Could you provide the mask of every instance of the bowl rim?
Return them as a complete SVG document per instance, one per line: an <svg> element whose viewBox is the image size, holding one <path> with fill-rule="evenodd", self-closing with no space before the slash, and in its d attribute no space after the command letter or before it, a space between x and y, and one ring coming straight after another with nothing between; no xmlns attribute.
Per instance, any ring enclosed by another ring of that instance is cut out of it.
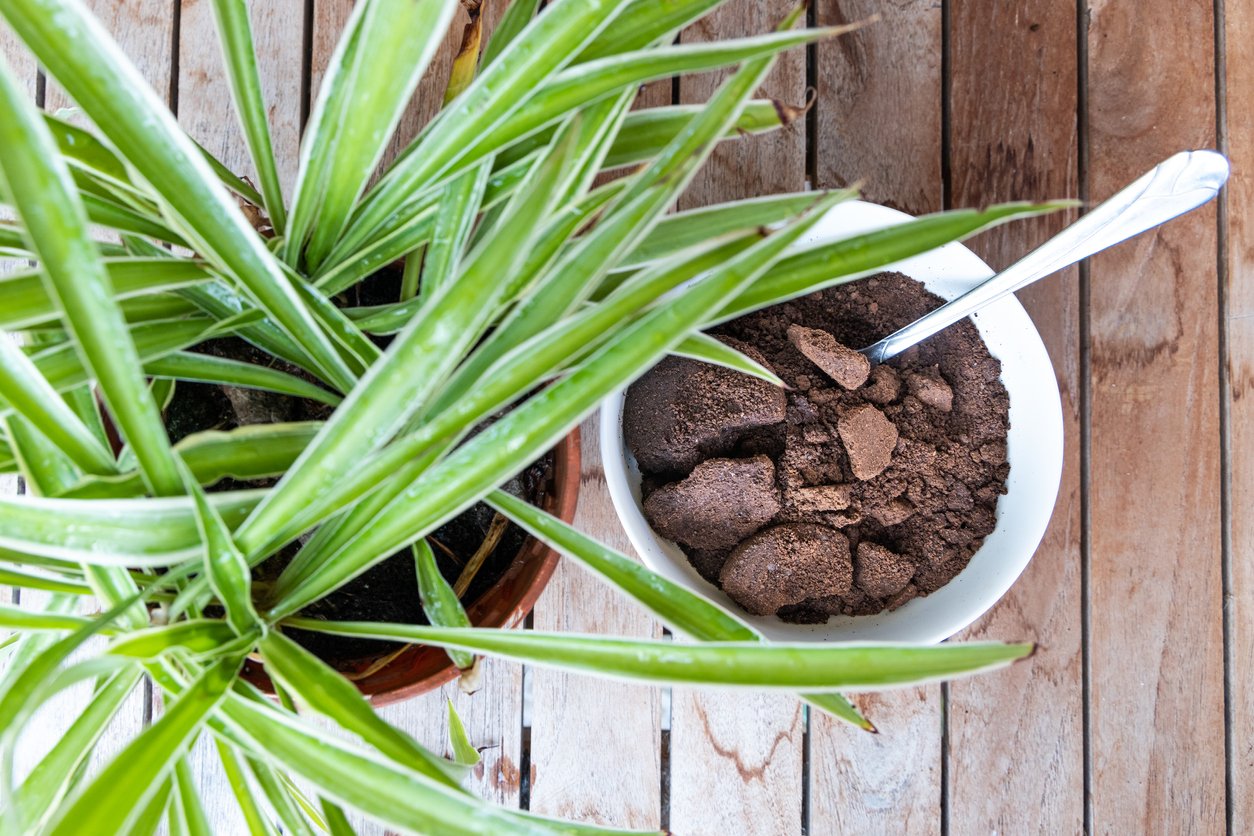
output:
<svg viewBox="0 0 1254 836"><path fill-rule="evenodd" d="M721 590L698 575L675 545L655 534L644 519L639 500L639 472L623 441L621 421L625 387L605 398L600 409L600 447L609 493L628 538L646 566L742 618L769 639L788 641L900 641L936 643L958 633L989 611L1021 576L1046 533L1057 497L1063 466L1063 415L1056 374L1041 338L1021 304L1012 294L986 307L971 317L994 355L1003 363L1002 379L1011 395L1008 452L1011 468L1007 494L998 499L996 527L962 572L931 595L914 599L896 611L869 616L838 616L818 625L791 625L774 616L753 616L738 608ZM877 272L898 271L919 279L931 290L946 299L993 275L989 266L961 243L950 243L933 251L880 268ZM802 247L835 240L905 222L914 216L888 207L852 199L832 208L797 245Z"/></svg>

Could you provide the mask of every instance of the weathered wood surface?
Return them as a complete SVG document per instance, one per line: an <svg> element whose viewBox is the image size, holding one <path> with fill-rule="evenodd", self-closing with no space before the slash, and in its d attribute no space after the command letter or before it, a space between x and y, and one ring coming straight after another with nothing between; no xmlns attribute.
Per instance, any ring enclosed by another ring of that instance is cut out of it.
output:
<svg viewBox="0 0 1254 836"><path fill-rule="evenodd" d="M669 826L677 833L791 834L801 825L805 714L796 696L775 694L751 694L676 688L671 697ZM798 121L781 131L718 147L679 202L682 209L760 194L803 190L806 181L804 124ZM731 0L708 18L688 28L681 36L683 42L704 41L770 30L795 7L791 0ZM804 53L794 52L781 57L763 86L762 93L797 106L805 100L806 64ZM705 102L726 74L715 73L682 80L678 90L681 103Z"/></svg>
<svg viewBox="0 0 1254 836"><path fill-rule="evenodd" d="M211 2L183 2L179 22L179 61L176 85L179 121L186 131L227 166L256 183L256 173L241 130L231 97ZM290 201L298 165L298 149L303 113L304 84L301 72L292 69L303 66L306 45L291 35L305 19L305 0L251 0L248 7L279 176L286 198Z"/></svg>
<svg viewBox="0 0 1254 836"><path fill-rule="evenodd" d="M1224 212L1210 208L1094 260L1084 282L1076 269L1022 294L1054 358L1063 393L1068 456L1055 519L1025 578L965 637L1030 638L1044 646L1032 661L1007 672L941 689L933 687L858 699L883 732L871 737L804 713L795 698L659 692L489 662L480 691L466 696L455 687L383 710L389 719L440 751L446 749L445 700L451 696L486 760L476 788L502 804L636 828L668 826L678 833L1049 832L1248 832L1254 824L1254 705L1246 685L1254 671L1254 332L1254 185L1247 170L1254 162L1254 11L1248 3L1029 0L1025 2L820 0L811 15L819 25L883 18L852 36L785 58L763 92L800 105L810 84L818 88L814 111L785 132L721 148L680 205L863 181L868 198L915 212L1008 199L1106 195L1172 151L1224 142L1236 165ZM199 141L247 171L206 0L95 0L93 6ZM350 0L268 0L250 3L285 184L291 186L299 128L351 5ZM560 570L533 616L536 627L658 636L660 627L570 564ZM581 528L626 547L603 487L594 425L585 426ZM769 29L791 8L787 2L732 0L712 20L683 34L693 40ZM983 236L971 245L994 266L1003 266L1066 222L1058 216ZM403 140L414 135L436 110L462 29L459 17L402 125ZM232 800L207 750L197 763L217 833L239 833ZM678 101L702 101L718 81L715 74L682 84ZM118 734L138 730L146 711L137 697ZM28 732L44 748L58 733L54 717ZM642 96L652 105L670 103L672 86L663 81ZM70 104L52 83L43 97L51 109ZM29 60L16 68L36 88Z"/></svg>
<svg viewBox="0 0 1254 836"><path fill-rule="evenodd" d="M821 2L815 6L818 25L840 25L880 15L880 22L862 28L848 36L817 46L817 100L814 107L816 185L832 189L861 181L865 197L916 214L939 211L944 205L941 67L942 19L940 6L932 4L888 4L861 0L854 2ZM820 713L811 711L809 757L809 821L812 833L927 833L934 830L941 814L943 701L940 686L932 686L859 697L858 704L881 731L875 736L864 734ZM883 153L884 143L901 151L890 158ZM850 130L853 125L867 126L865 130Z"/></svg>
<svg viewBox="0 0 1254 836"><path fill-rule="evenodd" d="M1230 536L1225 555L1226 580L1225 601L1229 655L1227 661L1227 693L1231 708L1227 740L1231 834L1254 832L1254 691L1248 686L1254 679L1254 512L1254 379L1254 111L1249 104L1254 100L1254 4L1229 2L1222 24L1227 56L1222 55L1226 84L1221 141L1235 166L1222 209L1220 233L1225 305L1221 305L1221 339L1226 338L1226 392L1228 445L1225 458L1230 464L1226 516Z"/></svg>
<svg viewBox="0 0 1254 836"><path fill-rule="evenodd" d="M1091 400L1089 514L1089 712L1091 826L1096 832L1216 833L1225 827L1224 686L1222 625L1216 213L1213 204L1092 260L1089 270L1089 367ZM1173 151L1215 145L1213 3L1148 1L1136 4L1093 3L1087 33L1087 193L1104 197Z"/></svg>
<svg viewBox="0 0 1254 836"><path fill-rule="evenodd" d="M1066 443L1063 477L1052 523L1024 577L992 612L963 634L968 639L1031 637L1044 642L1046 651L996 677L958 682L949 685L947 819L951 833L1018 832L1081 832L1084 824L1083 709L1081 673L1081 448L1080 389L1081 301L1078 269L1071 269L1020 294L1053 357L1062 397ZM966 206L992 201L1077 196L1079 143L1077 109L1076 11L1072 0L1039 0L1010 4L964 0L950 5L950 101L949 205ZM996 269L1003 268L1067 224L1075 216L1060 214L1031 223L1012 225L979 237L971 247Z"/></svg>
<svg viewBox="0 0 1254 836"><path fill-rule="evenodd" d="M582 677L548 669L534 668L528 671L531 683L528 719L530 728L530 808L541 813L623 827L658 828L661 814L661 700L657 688ZM563 561L534 611L533 622L537 630L604 633L652 638L660 636L660 626L641 609L625 601L600 580L576 564ZM580 500L575 525L594 534L630 554L630 546L618 524L601 469L597 422L594 418L583 425L581 439L583 459Z"/></svg>

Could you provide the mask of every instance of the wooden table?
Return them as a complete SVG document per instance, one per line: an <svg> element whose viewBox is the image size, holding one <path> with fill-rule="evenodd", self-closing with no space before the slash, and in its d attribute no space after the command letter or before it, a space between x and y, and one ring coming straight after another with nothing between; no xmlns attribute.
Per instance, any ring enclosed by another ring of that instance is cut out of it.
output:
<svg viewBox="0 0 1254 836"><path fill-rule="evenodd" d="M1254 3L1229 0L985 0L819 0L811 22L830 25L881 15L879 24L781 60L766 92L797 104L818 91L808 118L782 133L721 147L682 204L862 181L867 197L916 213L1009 199L1102 198L1176 149L1219 146L1232 155L1236 170L1225 199L1022 294L1055 360L1066 416L1067 462L1052 527L1026 574L1001 604L963 636L1038 640L1043 648L1030 662L993 676L858 700L883 732L863 735L806 712L793 697L655 690L489 662L483 689L469 698L453 688L384 710L388 719L443 747L444 699L452 697L486 756L479 789L502 803L589 821L691 834L890 833L1254 833L1254 689L1254 574L1254 461L1254 138ZM93 6L195 137L230 164L247 170L247 158L228 103L208 2L201 0L94 0ZM280 156L290 193L298 131L351 0L251 0ZM534 627L657 637L661 627L573 566L565 565L535 609ZM586 431L580 526L626 548L603 484L594 432ZM792 0L733 0L684 40L764 30L788 11ZM1061 216L984 235L972 247L1001 267L1067 221ZM453 35L402 130L409 136L434 112L457 34ZM716 80L709 77L644 89L649 104L703 101ZM241 832L221 777L203 768L219 833ZM10 44L8 54L46 107L67 103ZM139 694L119 733L136 729L153 710Z"/></svg>

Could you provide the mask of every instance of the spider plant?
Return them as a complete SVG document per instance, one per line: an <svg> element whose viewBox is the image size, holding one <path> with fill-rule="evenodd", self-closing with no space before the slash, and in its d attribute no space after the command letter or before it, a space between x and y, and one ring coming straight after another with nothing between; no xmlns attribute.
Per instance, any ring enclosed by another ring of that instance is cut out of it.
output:
<svg viewBox="0 0 1254 836"><path fill-rule="evenodd" d="M773 32L715 43L674 45L674 34L717 7L719 0L550 0L515 1L480 53L477 28L459 57L444 109L375 180L385 148L452 19L457 0L364 0L356 5L311 111L292 195L280 189L244 2L213 0L226 71L260 186L230 172L191 140L101 27L76 0L0 0L0 14L90 121L90 130L36 110L7 68L0 68L0 175L13 220L0 225L0 253L14 269L0 282L0 326L21 339L0 341L0 469L24 478L25 495L0 498L0 584L47 593L43 610L0 606L5 666L0 681L0 820L11 833L150 832L166 816L174 832L199 832L205 822L186 754L200 736L212 738L252 831L350 832L344 808L413 833L576 832L597 830L486 804L467 793L460 780L471 751L454 717L455 757L436 754L379 718L350 682L288 637L291 628L441 646L463 665L477 654L645 682L789 690L852 724L870 726L841 694L987 671L1028 655L1029 644L978 643L925 646L768 645L742 621L497 487L572 430L601 400L674 351L754 373L749 359L700 336L701 329L739 314L872 273L885 265L1003 222L1056 208L1019 204L945 213L824 246L801 246L808 228L851 190L772 196L671 214L668 210L718 142L783 127L790 111L753 95L779 52L841 34L839 29L794 29L795 14ZM428 570L427 535L481 499L654 613L686 640L671 642L475 628L439 573L418 572L431 626L317 621L302 611L406 546ZM325 422L198 434L171 445L161 414L173 380L268 390L336 405ZM25 723L55 692L87 680L92 702L27 776L12 767ZM160 689L165 710L100 771L84 768L107 723L143 676ZM733 68L705 106L630 110L638 86L655 78ZM344 308L342 294L396 259L406 259L401 292L388 305ZM237 336L307 376L207 356L188 349L219 335ZM262 659L279 692L274 702L239 677L246 656ZM274 583L255 584L253 568L294 542L303 544ZM241 481L278 478L271 488L206 491L227 474ZM352 734L332 741L309 717L320 714ZM486 431L470 429L509 407ZM106 425L125 443L115 454Z"/></svg>

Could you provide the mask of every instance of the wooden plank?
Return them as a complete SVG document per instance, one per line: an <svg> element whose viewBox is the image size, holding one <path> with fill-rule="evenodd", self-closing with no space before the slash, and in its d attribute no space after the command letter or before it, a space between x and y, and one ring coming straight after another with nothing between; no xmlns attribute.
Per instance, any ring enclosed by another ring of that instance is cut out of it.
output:
<svg viewBox="0 0 1254 836"><path fill-rule="evenodd" d="M1223 673L1221 619L1216 224L1213 204L1092 260L1090 277L1091 409L1090 642L1091 832L1218 833L1225 828ZM1100 200L1177 150L1215 145L1212 2L1149 0L1137 4L1091 3L1088 49L1089 194Z"/></svg>
<svg viewBox="0 0 1254 836"><path fill-rule="evenodd" d="M660 823L661 797L661 695L654 689L576 677L540 669L528 669L529 686L524 719L529 728L530 808L539 812L621 826L656 828ZM536 607L534 621L536 629L559 629L652 637L660 635L660 627L638 610L629 607L602 582L568 562L562 562ZM605 485L598 442L599 422L595 416L581 426L583 465L582 485L575 525L629 554L634 554L618 521ZM633 109L670 105L672 98L671 82L667 80L644 85L633 104ZM601 176L605 183L624 172ZM606 730L613 729L613 742L606 742Z"/></svg>
<svg viewBox="0 0 1254 836"><path fill-rule="evenodd" d="M541 813L619 827L658 828L661 814L661 703L658 689L536 668L528 671L532 684L530 710L531 809ZM534 611L534 628L541 630L654 638L660 635L660 627L640 609L574 563L563 560ZM575 526L616 548L633 553L616 517L604 480L596 417L582 426L583 472Z"/></svg>
<svg viewBox="0 0 1254 836"><path fill-rule="evenodd" d="M941 14L938 4L910 3L883 4L866 0L854 2L820 2L816 8L819 25L837 25L881 15L881 20L845 37L820 44L817 50L818 101L814 112L816 185L821 188L840 187L861 180L865 197L918 215L943 208L942 153ZM939 686L858 697L859 704L881 731L877 736L859 732L814 711L810 723L809 822L812 833L844 832L863 833L935 832L940 826L942 701Z"/></svg>
<svg viewBox="0 0 1254 836"><path fill-rule="evenodd" d="M1081 666L1080 546L1081 514L1079 391L1080 295L1077 268L1032 287L1021 295L1052 355L1063 399L1066 445L1064 473L1053 521L1027 572L993 611L960 637L967 639L1039 640L1044 649L1028 662L994 675L955 682L949 687L947 820L951 833L1031 831L1081 832L1084 824L1083 697ZM988 4L965 0L950 5L950 201L953 206L979 206L995 201L1071 197L1078 195L1076 10L1073 0L1033 0L1018 4ZM996 269L1003 268L1074 220L1073 213L1002 228L979 239L971 246Z"/></svg>
<svg viewBox="0 0 1254 836"><path fill-rule="evenodd" d="M799 702L793 696L674 688L672 692L669 827L681 833L795 834L802 821L802 779L805 721ZM805 188L805 131L800 120L782 131L719 145L679 203L686 208L768 193L799 191ZM788 0L733 0L685 31L681 39L686 42L707 41L770 31L795 5ZM760 92L798 105L805 100L806 58L799 49L783 55ZM683 79L679 92L682 103L706 102L726 73L715 73Z"/></svg>
<svg viewBox="0 0 1254 836"><path fill-rule="evenodd" d="M173 20L171 0L90 0L85 4L96 16L163 101L168 101L171 84L172 64ZM73 106L73 102L51 78L47 85L45 108L50 111Z"/></svg>
<svg viewBox="0 0 1254 836"><path fill-rule="evenodd" d="M1249 509L1254 508L1254 113L1248 103L1254 100L1254 6L1248 3L1228 3L1224 20L1226 93L1226 148L1234 167L1226 192L1226 228L1220 230L1226 245L1226 286L1227 388L1230 474L1228 510L1230 527L1228 608L1229 620L1229 648L1227 694L1230 706L1228 737L1231 802L1230 834L1254 832L1254 695L1248 685L1254 678L1254 516Z"/></svg>
<svg viewBox="0 0 1254 836"><path fill-rule="evenodd" d="M805 184L805 141L804 121L800 120L782 130L725 143L717 147L679 202L680 209L765 194L802 190ZM787 0L731 0L687 29L680 35L683 42L699 42L739 37L771 31L797 5ZM798 106L804 103L806 87L806 58L803 50L793 50L781 56L759 93ZM706 102L728 73L720 72L688 76L681 81L678 101L688 104Z"/></svg>
<svg viewBox="0 0 1254 836"><path fill-rule="evenodd" d="M816 83L819 101L815 109L816 183L824 187L843 187L861 181L865 199L915 213L940 209L942 135L941 90L941 3L901 1L888 4L874 0L818 0L815 15L819 25L843 25L880 16L880 20L846 36L818 44Z"/></svg>
<svg viewBox="0 0 1254 836"><path fill-rule="evenodd" d="M925 834L938 832L940 825L941 745L942 718L940 688L931 687L856 696L855 701L862 712L880 725L878 735L859 731L816 710L810 709L810 785L809 832L815 834L841 833L874 834Z"/></svg>
<svg viewBox="0 0 1254 836"><path fill-rule="evenodd" d="M179 37L178 117L183 128L230 169L257 182L256 173L242 135L223 62L211 2L182 3ZM248 4L260 74L280 178L286 196L290 199L297 169L302 110L302 88L304 0L254 0Z"/></svg>

